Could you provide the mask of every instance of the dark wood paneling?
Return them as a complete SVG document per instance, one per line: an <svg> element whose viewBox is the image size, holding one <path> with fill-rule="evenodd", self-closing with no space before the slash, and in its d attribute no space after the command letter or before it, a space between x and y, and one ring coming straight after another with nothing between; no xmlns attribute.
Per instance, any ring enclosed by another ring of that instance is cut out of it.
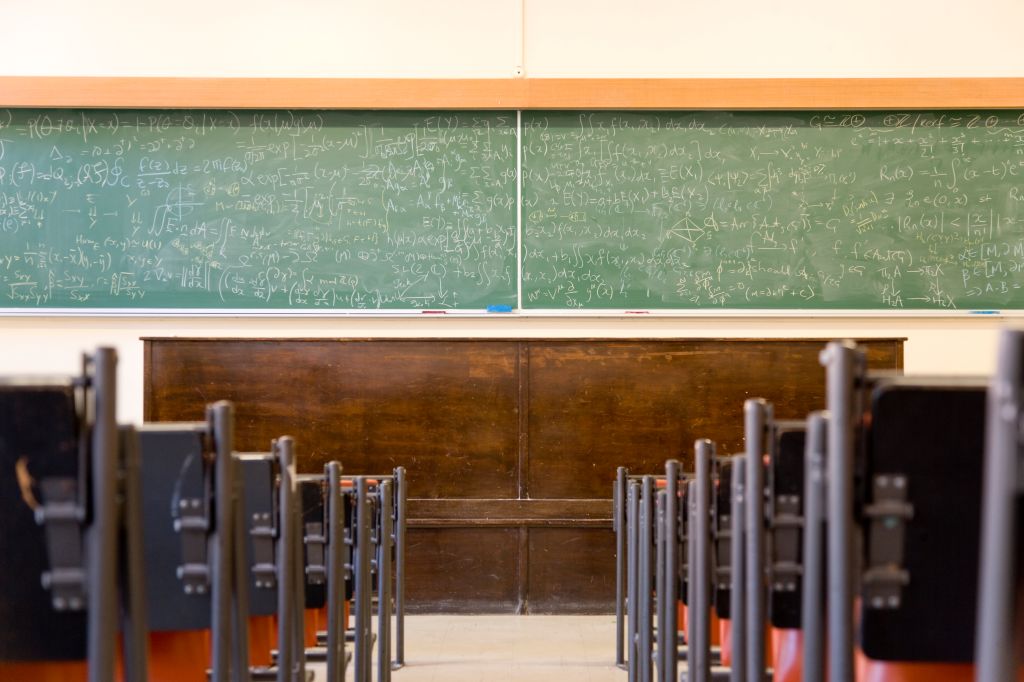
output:
<svg viewBox="0 0 1024 682"><path fill-rule="evenodd" d="M668 456L689 461L694 438L717 438L723 453L741 447L742 400L760 395L774 401L780 418L797 418L823 405L823 373L817 359L825 340L790 339L502 340L148 339L145 349L147 420L200 420L206 402L224 398L236 402L238 449L266 450L272 438L288 433L296 435L301 469L318 471L327 459L340 458L348 474L382 472L400 464L409 468L410 502L409 605L417 611L608 611L612 605L613 546L610 529L610 488L616 466L627 465L636 473L659 472ZM895 370L903 366L901 340L870 340L870 366Z"/></svg>
<svg viewBox="0 0 1024 682"><path fill-rule="evenodd" d="M722 453L737 451L742 445L743 399L760 396L773 402L779 418L800 418L824 405L824 371L818 360L823 340L753 340L689 339L656 341L549 341L530 344L529 462L528 489L530 498L585 498L608 497L616 466L626 466L636 472L661 472L666 458L680 459L686 468L692 464L692 447L696 438L712 438ZM899 342L883 341L869 344L871 367L893 369L900 367Z"/></svg>
<svg viewBox="0 0 1024 682"><path fill-rule="evenodd" d="M488 612L510 612L516 609L519 599L516 567L518 550L518 528L452 528L438 529L412 528L407 533L407 600L411 612L483 613Z"/></svg>
<svg viewBox="0 0 1024 682"><path fill-rule="evenodd" d="M614 535L611 529L529 528L529 574L528 579L529 611L535 613L606 613L613 609L615 589L614 582Z"/></svg>
<svg viewBox="0 0 1024 682"><path fill-rule="evenodd" d="M337 458L348 474L383 472L401 464L410 470L409 496L428 498L517 498L518 426L515 342L274 340L153 341L147 419L155 421L201 419L206 401L229 399L236 403L238 449L266 451L272 439L286 433L296 437L301 471L321 471L326 461Z"/></svg>
<svg viewBox="0 0 1024 682"><path fill-rule="evenodd" d="M605 527L611 523L612 509L610 498L597 499L486 499L412 499L409 505L409 524L413 526L430 527L460 525L466 525L469 519L473 525L506 526L568 526L579 527L592 526Z"/></svg>

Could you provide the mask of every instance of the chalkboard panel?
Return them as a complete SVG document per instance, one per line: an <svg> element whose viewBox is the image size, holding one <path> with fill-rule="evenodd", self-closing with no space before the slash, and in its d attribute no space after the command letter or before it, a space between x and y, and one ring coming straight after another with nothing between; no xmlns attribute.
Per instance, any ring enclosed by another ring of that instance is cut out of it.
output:
<svg viewBox="0 0 1024 682"><path fill-rule="evenodd" d="M516 134L514 113L272 111L268 112L0 110L0 308L360 309L477 308L516 303Z"/></svg>
<svg viewBox="0 0 1024 682"><path fill-rule="evenodd" d="M893 309L897 310L1024 309L1024 113L972 112L771 113L767 112L631 113L529 112L523 113L523 308Z"/></svg>
<svg viewBox="0 0 1024 682"><path fill-rule="evenodd" d="M523 112L521 196L517 192L515 115L509 112L137 111L0 110L0 308L250 311L481 309L494 305L525 309L860 310L1024 310L1024 115L1019 112ZM522 272L517 272L517 199L523 210Z"/></svg>

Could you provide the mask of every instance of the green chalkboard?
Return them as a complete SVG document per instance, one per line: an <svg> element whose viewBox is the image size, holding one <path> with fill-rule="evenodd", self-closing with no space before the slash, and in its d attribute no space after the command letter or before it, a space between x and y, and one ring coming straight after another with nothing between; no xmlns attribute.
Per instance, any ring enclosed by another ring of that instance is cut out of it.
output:
<svg viewBox="0 0 1024 682"><path fill-rule="evenodd" d="M476 309L517 303L515 113L379 112L0 110L0 309L212 309L217 310Z"/></svg>
<svg viewBox="0 0 1024 682"><path fill-rule="evenodd" d="M142 111L0 110L0 310L106 310L312 311L519 308L541 309L1024 310L1024 115L1020 112L523 112L521 190L518 194L516 117L513 112ZM522 252L517 254L517 203L522 207Z"/></svg>
<svg viewBox="0 0 1024 682"><path fill-rule="evenodd" d="M963 310L1024 309L1024 115L1020 112L753 112L645 113L528 112L523 114L523 307L529 309L599 308L614 309L826 309Z"/></svg>

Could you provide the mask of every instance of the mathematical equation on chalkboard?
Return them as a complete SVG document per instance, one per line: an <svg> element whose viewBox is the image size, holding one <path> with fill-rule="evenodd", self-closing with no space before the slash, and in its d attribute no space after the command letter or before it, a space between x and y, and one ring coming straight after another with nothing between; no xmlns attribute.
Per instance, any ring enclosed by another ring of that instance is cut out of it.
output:
<svg viewBox="0 0 1024 682"><path fill-rule="evenodd" d="M523 171L524 238L523 305L529 308L618 308L967 309L1024 307L1024 115L1019 112L739 113L538 112L524 114Z"/></svg>
<svg viewBox="0 0 1024 682"><path fill-rule="evenodd" d="M9 310L98 309L333 311L398 310L891 310L895 311L1024 310L1024 113L1012 112L522 112L520 125L514 112L155 111L0 110L0 308Z"/></svg>
<svg viewBox="0 0 1024 682"><path fill-rule="evenodd" d="M253 309L450 309L516 303L516 136L514 116L506 113L101 111L0 111L0 307Z"/></svg>

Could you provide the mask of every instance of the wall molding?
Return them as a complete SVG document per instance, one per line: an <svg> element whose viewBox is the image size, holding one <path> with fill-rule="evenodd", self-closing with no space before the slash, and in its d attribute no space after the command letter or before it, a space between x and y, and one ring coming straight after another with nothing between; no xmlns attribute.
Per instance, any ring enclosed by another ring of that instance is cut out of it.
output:
<svg viewBox="0 0 1024 682"><path fill-rule="evenodd" d="M346 78L229 78L0 76L0 107L150 108L437 109L938 109L979 109L1024 108L1024 78L603 78L416 79Z"/></svg>

